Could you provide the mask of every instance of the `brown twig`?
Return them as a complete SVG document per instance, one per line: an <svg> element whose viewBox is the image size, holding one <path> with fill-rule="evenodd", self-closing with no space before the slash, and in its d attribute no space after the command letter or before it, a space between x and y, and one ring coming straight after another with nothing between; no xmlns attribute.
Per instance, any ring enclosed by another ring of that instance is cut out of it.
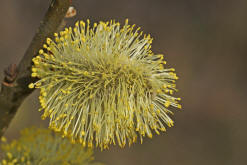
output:
<svg viewBox="0 0 247 165"><path fill-rule="evenodd" d="M2 87L0 93L0 137L3 135L12 119L16 113L19 107L23 101L33 90L29 89L28 86L32 81L31 74L32 59L38 52L40 48L41 48L47 37L52 37L53 34L58 28L64 18L67 11L70 5L71 0L53 0L51 3L49 8L44 17L43 21L41 21L40 26L33 39L30 45L26 51L22 59L17 67L14 65L10 65L8 69L5 70L5 78L2 84Z"/></svg>

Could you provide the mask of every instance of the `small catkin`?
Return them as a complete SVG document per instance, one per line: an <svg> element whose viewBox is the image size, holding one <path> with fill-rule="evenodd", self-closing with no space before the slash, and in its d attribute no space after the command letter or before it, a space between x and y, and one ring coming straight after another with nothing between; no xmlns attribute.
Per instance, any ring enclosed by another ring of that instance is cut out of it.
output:
<svg viewBox="0 0 247 165"><path fill-rule="evenodd" d="M27 128L21 131L21 135L19 139L14 140L10 143L6 143L6 139L2 138L1 148L4 153L3 158L0 162L0 165L102 165L93 161L93 153L91 149L84 149L80 146L73 144L67 139L63 138L57 134L53 134L50 129L38 128L33 127L31 128Z"/></svg>

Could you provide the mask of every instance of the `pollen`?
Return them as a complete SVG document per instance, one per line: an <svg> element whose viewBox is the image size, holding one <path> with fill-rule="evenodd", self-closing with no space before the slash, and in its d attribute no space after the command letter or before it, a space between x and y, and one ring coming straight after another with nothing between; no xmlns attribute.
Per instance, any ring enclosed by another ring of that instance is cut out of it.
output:
<svg viewBox="0 0 247 165"><path fill-rule="evenodd" d="M143 35L139 28L135 29L135 25L129 25L127 19L122 27L119 22L114 21L94 23L91 26L89 19L85 22L81 21L77 22L74 28L65 28L65 30L59 33L54 33L55 41L48 38L46 44L40 52L38 56L33 59L35 69L31 75L40 79L36 82L28 86L31 87L40 88L41 93L40 98L41 105L44 110L43 118L50 117L50 128L61 133L84 146L92 147L97 146L104 150L111 144L117 144L122 148L126 144L130 145L139 138L142 143L144 136L152 138L154 133L160 134L159 131L165 131L167 126L172 126L173 122L169 115L174 113L167 108L180 108L179 99L170 95L177 91L175 83L178 77L176 75L173 68L166 68L165 56L160 54L154 54L150 47L153 40L150 35Z"/></svg>

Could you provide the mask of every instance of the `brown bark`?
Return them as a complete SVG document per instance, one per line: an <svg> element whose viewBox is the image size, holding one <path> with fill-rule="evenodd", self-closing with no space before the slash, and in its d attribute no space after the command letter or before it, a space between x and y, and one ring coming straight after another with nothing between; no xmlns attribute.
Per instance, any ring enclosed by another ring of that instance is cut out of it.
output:
<svg viewBox="0 0 247 165"><path fill-rule="evenodd" d="M39 50L45 42L47 37L52 38L53 34L57 30L63 19L70 5L71 0L52 0L50 6L43 19L40 23L40 25L31 43L27 49L23 57L18 66L12 65L7 69L5 71L5 78L2 84L0 95L0 137L3 135L12 119L15 115L19 107L23 101L28 95L32 93L33 90L28 88L28 86L33 80L31 77L32 58L37 55Z"/></svg>

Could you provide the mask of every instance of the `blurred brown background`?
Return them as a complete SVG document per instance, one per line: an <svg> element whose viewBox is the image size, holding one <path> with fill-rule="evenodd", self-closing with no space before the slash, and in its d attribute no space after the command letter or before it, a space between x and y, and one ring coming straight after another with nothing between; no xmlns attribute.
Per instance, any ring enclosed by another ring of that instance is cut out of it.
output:
<svg viewBox="0 0 247 165"><path fill-rule="evenodd" d="M165 54L169 66L175 67L180 78L178 82L179 91L177 95L182 98L183 111L174 110L175 127L168 129L167 133L144 140L144 144L139 144L121 149L117 147L113 147L103 153L96 149L96 159L104 162L108 165L149 165L154 164L163 165L247 165L246 149L247 145L247 138L246 123L247 115L246 106L247 90L246 86L247 38L247 0L241 0L230 1L224 0L185 0L181 1L167 0L74 0L73 4L78 12L77 16L69 21L68 25L72 25L76 20L89 18L93 22L103 20L116 19L123 23L125 18L129 18L130 22L142 27L145 33L149 33L154 37L153 48L154 52ZM12 63L18 63L29 44L49 4L49 0L0 0L0 71ZM40 114L37 110L39 105L36 91L22 105L5 135L11 139L18 137L20 129L34 125L47 125L47 121L45 122L40 119ZM3 79L3 74L0 74L0 79Z"/></svg>

